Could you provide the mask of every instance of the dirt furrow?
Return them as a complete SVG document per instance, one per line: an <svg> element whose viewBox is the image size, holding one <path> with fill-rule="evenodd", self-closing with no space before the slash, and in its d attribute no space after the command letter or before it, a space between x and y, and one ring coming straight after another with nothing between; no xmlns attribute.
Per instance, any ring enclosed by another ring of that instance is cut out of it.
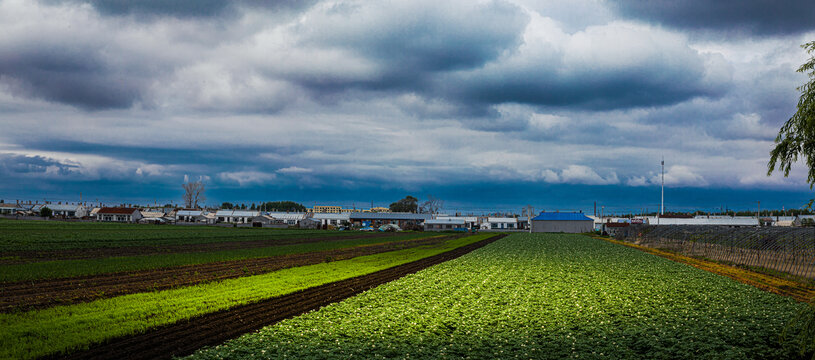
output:
<svg viewBox="0 0 815 360"><path fill-rule="evenodd" d="M488 239L440 254L366 275L323 285L254 303L200 316L184 321L154 329L142 334L109 340L103 344L95 345L87 350L65 355L55 355L51 358L84 359L166 359L189 354L202 347L216 345L234 337L341 300L377 286L423 269L461 256L503 237L505 235L497 235Z"/></svg>

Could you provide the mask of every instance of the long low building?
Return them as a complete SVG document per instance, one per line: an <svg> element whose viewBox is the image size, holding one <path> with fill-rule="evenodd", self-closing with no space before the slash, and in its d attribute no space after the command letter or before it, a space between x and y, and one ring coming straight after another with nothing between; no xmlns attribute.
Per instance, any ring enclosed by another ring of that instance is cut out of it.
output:
<svg viewBox="0 0 815 360"><path fill-rule="evenodd" d="M594 228L594 220L581 212L541 212L539 215L532 219L531 232L551 232L578 233L591 232Z"/></svg>
<svg viewBox="0 0 815 360"><path fill-rule="evenodd" d="M366 213L358 212L356 213L352 213L349 218L351 223L355 226L372 226L376 227L388 224L393 224L398 226L403 229L413 226L421 226L427 220L431 219L433 215L427 214L405 213Z"/></svg>
<svg viewBox="0 0 815 360"><path fill-rule="evenodd" d="M462 229L467 229L468 225L466 220L462 218L442 218L438 219L429 219L424 222L424 231L440 231Z"/></svg>
<svg viewBox="0 0 815 360"><path fill-rule="evenodd" d="M647 224L652 225L713 225L734 227L759 226L759 220L755 217L732 217L728 216L692 217L663 217L656 216L647 218Z"/></svg>

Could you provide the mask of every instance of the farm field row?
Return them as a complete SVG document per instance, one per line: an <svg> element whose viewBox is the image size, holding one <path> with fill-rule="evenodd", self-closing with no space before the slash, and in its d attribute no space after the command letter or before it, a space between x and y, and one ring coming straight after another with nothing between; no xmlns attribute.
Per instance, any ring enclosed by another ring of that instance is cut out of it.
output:
<svg viewBox="0 0 815 360"><path fill-rule="evenodd" d="M494 234L485 234L452 239L436 244L343 260L285 269L261 275L249 276L169 290L127 295L80 304L61 306L19 313L0 314L0 358L33 358L49 354L86 348L92 344L101 342L107 339L139 333L149 329L240 305L247 304L332 282L367 274L442 253L486 239Z"/></svg>
<svg viewBox="0 0 815 360"><path fill-rule="evenodd" d="M45 308L50 306L84 302L128 294L161 290L244 276L263 274L280 269L317 264L328 261L335 261L420 246L437 244L462 235L434 236L410 240L394 241L370 245L364 245L328 250L231 261L221 261L204 264L182 266L149 270L111 273L89 276L8 283L0 283L0 312L7 312Z"/></svg>
<svg viewBox="0 0 815 360"><path fill-rule="evenodd" d="M799 358L795 348L780 342L779 335L791 316L804 306L789 298L766 292L711 273L622 246L578 235L532 234L515 234L457 259L427 269L310 313L281 322L215 347L200 350L188 359L255 358L516 358L552 358L675 359L679 358L786 359Z"/></svg>
<svg viewBox="0 0 815 360"><path fill-rule="evenodd" d="M320 237L347 236L344 232L313 230L298 230L259 228L236 228L212 226L177 226L81 222L41 221L29 221L0 219L0 253L12 251L32 251L137 246L151 246L212 243L220 242L262 240L277 238ZM372 234L359 234L363 236Z"/></svg>
<svg viewBox="0 0 815 360"><path fill-rule="evenodd" d="M358 239L339 240L286 245L207 252L175 253L73 260L46 261L17 264L0 265L0 283L7 282L86 276L108 273L134 271L209 263L214 262L240 260L328 250L414 239L442 236L436 233L410 233L387 237L365 237Z"/></svg>

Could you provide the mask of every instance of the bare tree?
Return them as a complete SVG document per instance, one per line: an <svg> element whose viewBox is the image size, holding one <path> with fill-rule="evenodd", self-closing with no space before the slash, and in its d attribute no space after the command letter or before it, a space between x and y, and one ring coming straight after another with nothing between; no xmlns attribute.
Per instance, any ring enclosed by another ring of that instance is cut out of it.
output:
<svg viewBox="0 0 815 360"><path fill-rule="evenodd" d="M428 200L423 203L420 208L420 213L435 214L443 207L444 201L433 196L429 194Z"/></svg>
<svg viewBox="0 0 815 360"><path fill-rule="evenodd" d="M188 182L181 184L185 192L183 199L186 208L198 208L198 201L202 202L206 200L206 197L204 196L205 186L201 179L197 181L193 182Z"/></svg>

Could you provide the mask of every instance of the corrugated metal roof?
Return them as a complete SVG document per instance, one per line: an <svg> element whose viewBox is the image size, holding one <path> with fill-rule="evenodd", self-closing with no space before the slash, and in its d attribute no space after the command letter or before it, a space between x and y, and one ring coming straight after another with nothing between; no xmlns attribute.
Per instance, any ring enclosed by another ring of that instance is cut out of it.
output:
<svg viewBox="0 0 815 360"><path fill-rule="evenodd" d="M251 217L258 216L260 212L249 210L218 210L215 216L222 217L230 217L228 216L237 217Z"/></svg>
<svg viewBox="0 0 815 360"><path fill-rule="evenodd" d="M431 214L400 213L364 213L359 212L355 213L351 213L350 219L357 219L388 220L427 220L432 218Z"/></svg>
<svg viewBox="0 0 815 360"><path fill-rule="evenodd" d="M517 223L517 219L516 218L496 217L489 217L487 222L494 223Z"/></svg>
<svg viewBox="0 0 815 360"><path fill-rule="evenodd" d="M300 220L305 219L306 215L306 213L295 213L275 212L274 212L266 214L276 219L285 220Z"/></svg>
<svg viewBox="0 0 815 360"><path fill-rule="evenodd" d="M452 224L463 225L467 222L463 219L447 218L443 218L441 219L430 219L425 221L424 223L427 224Z"/></svg>
<svg viewBox="0 0 815 360"><path fill-rule="evenodd" d="M350 218L350 213L316 213L314 214L313 214L312 218L320 220L349 220Z"/></svg>
<svg viewBox="0 0 815 360"><path fill-rule="evenodd" d="M569 212L542 212L531 220L536 221L542 220L545 221L594 221L593 219L587 216L583 213Z"/></svg>
<svg viewBox="0 0 815 360"><path fill-rule="evenodd" d="M132 214L139 210L136 208L118 208L102 207L98 212L98 214Z"/></svg>
<svg viewBox="0 0 815 360"><path fill-rule="evenodd" d="M81 205L63 204L37 204L32 207L31 211L39 212L42 207L47 207L53 211L76 211Z"/></svg>
<svg viewBox="0 0 815 360"><path fill-rule="evenodd" d="M478 217L470 217L452 216L437 216L437 219L454 219L463 220L467 222L478 222Z"/></svg>
<svg viewBox="0 0 815 360"><path fill-rule="evenodd" d="M752 217L742 217L720 218L666 218L648 217L648 224L653 225L710 225L733 226L759 226L758 219Z"/></svg>
<svg viewBox="0 0 815 360"><path fill-rule="evenodd" d="M203 215L203 211L201 210L180 210L176 212L177 217L178 216L198 216Z"/></svg>

